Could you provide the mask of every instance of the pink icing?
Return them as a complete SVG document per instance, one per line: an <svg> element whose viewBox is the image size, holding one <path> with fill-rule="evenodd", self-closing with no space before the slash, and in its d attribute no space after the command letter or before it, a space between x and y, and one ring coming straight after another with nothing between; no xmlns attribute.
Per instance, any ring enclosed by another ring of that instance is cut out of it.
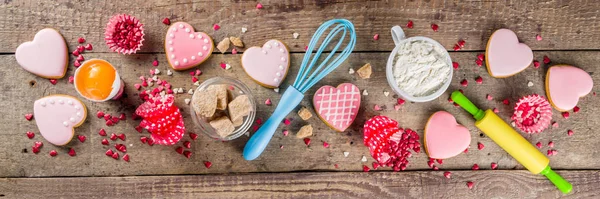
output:
<svg viewBox="0 0 600 199"><path fill-rule="evenodd" d="M525 44L519 42L517 36L513 31L506 29L499 29L493 33L488 44L486 54L487 64L490 75L496 77L508 77L514 75L528 67L533 62L533 54L531 49Z"/></svg>
<svg viewBox="0 0 600 199"><path fill-rule="evenodd" d="M212 39L205 33L201 32L194 32L194 28L190 25L184 22L177 22L170 26L165 37L165 50L168 62L173 69L178 70L183 70L191 68L200 64L209 58L212 53L214 44Z"/></svg>
<svg viewBox="0 0 600 199"><path fill-rule="evenodd" d="M316 112L322 120L336 131L342 132L349 127L357 116L361 101L360 91L357 86L349 83L342 83L337 88L327 85L322 87L317 90L313 98L313 103Z"/></svg>
<svg viewBox="0 0 600 199"><path fill-rule="evenodd" d="M425 128L425 143L427 152L430 158L439 159L446 159L457 155L467 149L470 143L471 139L469 130L463 126L458 124L454 116L447 112L443 111L438 111L431 116Z"/></svg>
<svg viewBox="0 0 600 199"><path fill-rule="evenodd" d="M52 95L36 100L34 103L34 114L36 123L41 134L47 141L55 145L65 145L71 140L74 134L74 128L82 124L87 116L85 105L80 102L77 98L65 95Z"/></svg>
<svg viewBox="0 0 600 199"><path fill-rule="evenodd" d="M242 65L247 74L253 79L263 85L269 87L278 87L285 78L289 67L289 52L284 44L277 40L269 40L262 47L251 47L244 52L242 58Z"/></svg>
<svg viewBox="0 0 600 199"><path fill-rule="evenodd" d="M52 79L62 78L65 73L68 60L66 43L60 33L55 30L50 28L46 28L41 30L37 33L32 41L23 43L17 47L15 54L16 59L20 66L26 70L36 75L48 78L54 78Z"/></svg>
<svg viewBox="0 0 600 199"><path fill-rule="evenodd" d="M561 111L567 111L573 109L577 104L580 98L590 93L593 87L593 81L590 75L585 71L579 68L571 66L554 66L549 68L547 79L547 86L549 98L554 106Z"/></svg>

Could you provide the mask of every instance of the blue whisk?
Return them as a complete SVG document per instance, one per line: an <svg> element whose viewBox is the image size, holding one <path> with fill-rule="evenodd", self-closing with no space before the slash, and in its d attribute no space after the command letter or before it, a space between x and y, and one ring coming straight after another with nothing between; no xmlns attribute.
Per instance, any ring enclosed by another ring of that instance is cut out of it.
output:
<svg viewBox="0 0 600 199"><path fill-rule="evenodd" d="M356 36L354 26L350 21L343 19L333 19L322 24L314 34L309 44L298 74L293 85L287 88L273 114L263 125L250 139L244 148L243 155L246 160L252 160L258 157L265 149L281 121L303 100L304 93L341 64L350 55L354 48L356 41ZM339 40L328 56L319 63L317 63L323 51L329 46L330 42L341 34ZM314 56L311 57L313 50L326 30L334 26L322 42ZM348 34L349 42L341 52L337 52L345 41ZM318 65L314 71L312 70L315 65Z"/></svg>

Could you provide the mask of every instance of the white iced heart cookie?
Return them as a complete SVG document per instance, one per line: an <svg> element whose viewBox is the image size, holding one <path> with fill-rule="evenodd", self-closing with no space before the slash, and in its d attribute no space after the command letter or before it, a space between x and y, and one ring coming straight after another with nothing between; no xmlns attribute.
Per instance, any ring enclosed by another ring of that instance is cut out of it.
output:
<svg viewBox="0 0 600 199"><path fill-rule="evenodd" d="M252 47L246 50L243 54L241 62L245 71L251 78L262 86L270 88L277 88L286 77L289 67L289 52L286 46L281 41L275 40L269 40L261 47Z"/></svg>
<svg viewBox="0 0 600 199"><path fill-rule="evenodd" d="M68 57L67 46L63 37L58 31L50 28L40 30L31 41L23 43L16 48L15 55L16 59L20 66L26 70L34 74L45 78L54 79L59 79L65 76L68 63Z"/></svg>
<svg viewBox="0 0 600 199"><path fill-rule="evenodd" d="M47 141L55 145L65 145L74 137L74 128L81 125L86 120L87 112L85 105L81 101L74 97L66 95L50 95L37 100L34 103L34 115L36 123L41 134Z"/></svg>

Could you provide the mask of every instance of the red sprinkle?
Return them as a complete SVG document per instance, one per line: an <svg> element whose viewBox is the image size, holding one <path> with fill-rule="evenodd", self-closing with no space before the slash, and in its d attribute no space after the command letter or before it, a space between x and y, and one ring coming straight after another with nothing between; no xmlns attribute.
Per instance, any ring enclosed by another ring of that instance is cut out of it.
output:
<svg viewBox="0 0 600 199"><path fill-rule="evenodd" d="M574 114L575 113L578 113L580 110L581 109L577 106L576 105L573 109Z"/></svg>
<svg viewBox="0 0 600 199"><path fill-rule="evenodd" d="M454 51L458 51L462 48L457 44L455 44L453 48Z"/></svg>
<svg viewBox="0 0 600 199"><path fill-rule="evenodd" d="M539 61L535 60L533 62L534 68L536 68L536 69L540 67L540 65Z"/></svg>
<svg viewBox="0 0 600 199"><path fill-rule="evenodd" d="M375 170L380 167L380 164L377 162L372 162L372 166L374 170L375 168Z"/></svg>
<svg viewBox="0 0 600 199"><path fill-rule="evenodd" d="M460 83L462 86L467 87L468 85L468 81L465 79L463 79Z"/></svg>
<svg viewBox="0 0 600 199"><path fill-rule="evenodd" d="M34 147L37 148L41 148L43 146L43 142L39 141L35 141L37 142L34 142Z"/></svg>
<svg viewBox="0 0 600 199"><path fill-rule="evenodd" d="M549 64L551 61L548 56L544 55L543 60L543 61L545 64Z"/></svg>
<svg viewBox="0 0 600 199"><path fill-rule="evenodd" d="M82 143L84 143L86 139L86 136L82 135L78 135L78 140Z"/></svg>
<svg viewBox="0 0 600 199"><path fill-rule="evenodd" d="M436 159L436 162L441 165L443 164L443 159Z"/></svg>
<svg viewBox="0 0 600 199"><path fill-rule="evenodd" d="M105 137L101 142L102 145L109 145L109 142Z"/></svg>
<svg viewBox="0 0 600 199"><path fill-rule="evenodd" d="M25 114L25 116L26 120L30 121L33 117L33 114Z"/></svg>
<svg viewBox="0 0 600 199"><path fill-rule="evenodd" d="M158 66L159 64L158 60L153 60L152 65L154 66Z"/></svg>
<svg viewBox="0 0 600 199"><path fill-rule="evenodd" d="M38 147L32 146L32 152L35 154L39 153L40 149Z"/></svg>
<svg viewBox="0 0 600 199"><path fill-rule="evenodd" d="M464 47L466 42L463 40L459 40L458 43L458 44L462 49Z"/></svg>
<svg viewBox="0 0 600 199"><path fill-rule="evenodd" d="M50 83L54 85L58 84L57 83L57 80L55 79L49 79Z"/></svg>
<svg viewBox="0 0 600 199"><path fill-rule="evenodd" d="M104 114L104 120L107 121L111 120L112 118L113 117L109 114Z"/></svg>
<svg viewBox="0 0 600 199"><path fill-rule="evenodd" d="M398 106L399 105L403 105L405 102L405 100L401 98L398 98L397 101Z"/></svg>
<svg viewBox="0 0 600 199"><path fill-rule="evenodd" d="M552 141L551 140L548 144L549 147L552 148L554 147L554 142Z"/></svg>
<svg viewBox="0 0 600 199"><path fill-rule="evenodd" d="M493 108L493 112L495 113L499 113L499 110L497 108Z"/></svg>
<svg viewBox="0 0 600 199"><path fill-rule="evenodd" d="M80 45L78 47L77 45L77 50L81 53L83 53L85 51L85 47Z"/></svg>
<svg viewBox="0 0 600 199"><path fill-rule="evenodd" d="M29 139L31 139L35 137L35 134L32 132L28 131L26 134Z"/></svg>
<svg viewBox="0 0 600 199"><path fill-rule="evenodd" d="M105 153L106 156L112 156L113 155L113 151L110 149L108 149Z"/></svg>
<svg viewBox="0 0 600 199"><path fill-rule="evenodd" d="M408 27L406 28L412 29L414 24L413 21L410 20L408 21L406 26Z"/></svg>
<svg viewBox="0 0 600 199"><path fill-rule="evenodd" d="M504 99L502 103L506 105L509 105L510 103L511 102L507 99Z"/></svg>
<svg viewBox="0 0 600 199"><path fill-rule="evenodd" d="M138 133L142 133L143 127L138 125L138 126L135 127L135 129Z"/></svg>
<svg viewBox="0 0 600 199"><path fill-rule="evenodd" d="M482 84L483 81L481 76L480 76L476 78L476 83L478 84Z"/></svg>
<svg viewBox="0 0 600 199"><path fill-rule="evenodd" d="M238 52L234 47L231 51L232 54L237 54Z"/></svg>
<svg viewBox="0 0 600 199"><path fill-rule="evenodd" d="M364 165L363 166L363 172L369 172L370 170L370 168L368 166Z"/></svg>
<svg viewBox="0 0 600 199"><path fill-rule="evenodd" d="M289 132L288 130L283 130L282 132L284 136L288 136Z"/></svg>
<svg viewBox="0 0 600 199"><path fill-rule="evenodd" d="M470 181L466 183L468 188L471 189L473 188L474 184L474 183Z"/></svg>
<svg viewBox="0 0 600 199"><path fill-rule="evenodd" d="M125 134L122 133L116 136L123 141L125 141L126 137Z"/></svg>
<svg viewBox="0 0 600 199"><path fill-rule="evenodd" d="M93 48L92 44L88 43L85 47L86 50L93 50Z"/></svg>
<svg viewBox="0 0 600 199"><path fill-rule="evenodd" d="M284 118L284 123L286 126L291 124L291 122L287 117L285 120Z"/></svg>
<svg viewBox="0 0 600 199"><path fill-rule="evenodd" d="M491 168L492 170L496 170L498 166L498 164L494 162L491 163Z"/></svg>
<svg viewBox="0 0 600 199"><path fill-rule="evenodd" d="M180 146L176 148L176 152L180 154L183 154L184 150L184 148Z"/></svg>
<svg viewBox="0 0 600 199"><path fill-rule="evenodd" d="M79 38L78 39L78 43L80 43L81 44L86 42L85 38L81 37Z"/></svg>
<svg viewBox="0 0 600 199"><path fill-rule="evenodd" d="M72 53L72 55L76 56L80 55L80 52L78 50L74 50Z"/></svg>
<svg viewBox="0 0 600 199"><path fill-rule="evenodd" d="M74 76L69 76L68 82L70 83L74 83Z"/></svg>
<svg viewBox="0 0 600 199"><path fill-rule="evenodd" d="M192 83L196 83L198 80L198 78L194 76L192 78Z"/></svg>
<svg viewBox="0 0 600 199"><path fill-rule="evenodd" d="M117 135L113 133L112 133L110 137L111 140L115 141L117 139Z"/></svg>
<svg viewBox="0 0 600 199"><path fill-rule="evenodd" d="M74 149L72 148L70 148L68 154L68 155L72 157L77 155L76 154L76 153Z"/></svg>
<svg viewBox="0 0 600 199"><path fill-rule="evenodd" d="M112 158L116 160L120 159L119 158L119 156L118 152L114 152L112 155Z"/></svg>
<svg viewBox="0 0 600 199"><path fill-rule="evenodd" d="M104 129L100 129L98 134L101 136L106 136L107 135L105 130Z"/></svg>
<svg viewBox="0 0 600 199"><path fill-rule="evenodd" d="M271 99L269 98L267 98L265 102L265 105L269 106L272 105Z"/></svg>
<svg viewBox="0 0 600 199"><path fill-rule="evenodd" d="M306 146L309 146L310 142L311 144L311 139L309 138L304 138L304 142Z"/></svg>
<svg viewBox="0 0 600 199"><path fill-rule="evenodd" d="M485 56L484 54L478 54L477 56L478 60L479 60L483 61Z"/></svg>
<svg viewBox="0 0 600 199"><path fill-rule="evenodd" d="M123 160L127 162L131 161L130 160L129 156L130 155L126 154L123 156Z"/></svg>
<svg viewBox="0 0 600 199"><path fill-rule="evenodd" d="M480 67L483 65L483 61L478 59L478 60L475 61L477 66Z"/></svg>
<svg viewBox="0 0 600 199"><path fill-rule="evenodd" d="M570 115L569 112L562 112L562 116L566 119L568 119Z"/></svg>
<svg viewBox="0 0 600 199"><path fill-rule="evenodd" d="M210 168L212 165L213 164L209 161L205 161L204 164L207 169L211 169Z"/></svg>
<svg viewBox="0 0 600 199"><path fill-rule="evenodd" d="M539 41L543 40L542 39L542 36L538 34L536 36L536 40Z"/></svg>
<svg viewBox="0 0 600 199"><path fill-rule="evenodd" d="M216 31L220 29L220 26L218 24L214 24L213 27L214 30Z"/></svg>
<svg viewBox="0 0 600 199"><path fill-rule="evenodd" d="M378 40L379 38L379 34L375 34L373 37L374 40Z"/></svg>
<svg viewBox="0 0 600 199"><path fill-rule="evenodd" d="M323 147L328 148L329 148L330 145L326 142L324 140L323 145Z"/></svg>
<svg viewBox="0 0 600 199"><path fill-rule="evenodd" d="M198 136L197 134L193 133L190 132L189 135L192 140L196 140Z"/></svg>
<svg viewBox="0 0 600 199"><path fill-rule="evenodd" d="M451 172L449 171L447 171L443 173L444 177L448 178L449 180L451 177Z"/></svg>
<svg viewBox="0 0 600 199"><path fill-rule="evenodd" d="M541 149L543 145L542 144L541 142L537 142L536 145L537 148Z"/></svg>
<svg viewBox="0 0 600 199"><path fill-rule="evenodd" d="M202 74L202 71L198 69L195 71L195 75L198 76Z"/></svg>
<svg viewBox="0 0 600 199"><path fill-rule="evenodd" d="M146 137L140 137L140 141L144 144L146 144L148 140L148 138Z"/></svg>
<svg viewBox="0 0 600 199"><path fill-rule="evenodd" d="M436 24L431 24L431 27L434 32L437 32L439 28L440 27Z"/></svg>
<svg viewBox="0 0 600 199"><path fill-rule="evenodd" d="M472 170L479 170L479 168L478 164L474 164L472 167Z"/></svg>
<svg viewBox="0 0 600 199"><path fill-rule="evenodd" d="M478 142L477 146L478 144L478 150L481 150L485 148L484 144L483 144L479 142Z"/></svg>
<svg viewBox="0 0 600 199"><path fill-rule="evenodd" d="M187 150L183 152L183 155L187 158L189 159L191 157L192 153L191 151L187 151Z"/></svg>
<svg viewBox="0 0 600 199"><path fill-rule="evenodd" d="M57 155L57 151L55 150L51 150L49 153L49 155L53 157Z"/></svg>
<svg viewBox="0 0 600 199"><path fill-rule="evenodd" d="M458 62L452 62L454 70L455 69L459 69L459 65L460 66Z"/></svg>
<svg viewBox="0 0 600 199"><path fill-rule="evenodd" d="M191 142L187 141L185 141L183 145L184 145L185 148L190 149L191 147Z"/></svg>
<svg viewBox="0 0 600 199"><path fill-rule="evenodd" d="M220 66L222 69L226 69L226 64L222 62L221 61Z"/></svg>
<svg viewBox="0 0 600 199"><path fill-rule="evenodd" d="M257 3L256 8L257 9L262 9L263 7L264 6L260 3Z"/></svg>
<svg viewBox="0 0 600 199"><path fill-rule="evenodd" d="M493 98L490 94L487 94L486 97L486 99L490 101L494 99Z"/></svg>
<svg viewBox="0 0 600 199"><path fill-rule="evenodd" d="M171 23L169 18L164 18L162 22L162 23L166 25L170 25Z"/></svg>
<svg viewBox="0 0 600 199"><path fill-rule="evenodd" d="M567 130L569 131L567 132L568 136L571 136L575 133L571 130Z"/></svg>

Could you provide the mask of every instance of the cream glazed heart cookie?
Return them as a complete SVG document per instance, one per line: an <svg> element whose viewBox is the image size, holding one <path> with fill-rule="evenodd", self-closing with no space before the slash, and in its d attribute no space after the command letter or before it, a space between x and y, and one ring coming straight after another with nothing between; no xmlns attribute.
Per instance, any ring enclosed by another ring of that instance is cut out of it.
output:
<svg viewBox="0 0 600 199"><path fill-rule="evenodd" d="M15 52L15 57L20 66L29 72L41 77L52 79L59 79L65 76L68 63L68 55L66 42L62 36L57 30L49 28L38 31L34 37L33 41L25 42L18 46Z"/></svg>
<svg viewBox="0 0 600 199"><path fill-rule="evenodd" d="M241 62L245 71L251 78L262 86L270 88L277 88L286 77L290 63L289 56L289 52L285 44L277 40L269 40L262 47L252 47L248 49L243 53Z"/></svg>
<svg viewBox="0 0 600 199"><path fill-rule="evenodd" d="M494 77L499 78L505 78L516 74L527 68L533 62L533 54L530 47L523 43L519 43L517 36L514 32L508 29L499 29L492 34L487 44L486 51L486 63L489 74Z"/></svg>
<svg viewBox="0 0 600 199"><path fill-rule="evenodd" d="M194 32L194 28L190 25L184 22L177 22L170 26L165 37L165 50L168 62L174 70L185 70L199 65L208 59L212 54L214 47L214 43L210 36L203 32Z"/></svg>
<svg viewBox="0 0 600 199"><path fill-rule="evenodd" d="M338 132L342 132L348 128L352 124L358 113L361 101L361 96L360 91L357 86L349 83L343 83L336 87L326 85L318 89L313 97L313 104L316 112L320 119L324 121L327 125Z"/></svg>
<svg viewBox="0 0 600 199"><path fill-rule="evenodd" d="M558 66L553 66L548 69L546 79L546 90L548 98L553 107L562 112L568 111L574 108L577 104L580 97L583 97L590 93L593 87L593 81L589 73L577 67L566 65L556 65Z"/></svg>
<svg viewBox="0 0 600 199"><path fill-rule="evenodd" d="M468 129L457 123L455 117L449 113L444 111L438 111L430 117L425 127L424 134L425 149L430 158L439 159L446 159L458 155L468 148L471 140L470 133Z"/></svg>
<svg viewBox="0 0 600 199"><path fill-rule="evenodd" d="M47 141L55 145L65 145L71 140L74 135L74 128L81 125L86 120L87 112L85 105L81 101L74 97L66 95L50 95L37 100L34 103L34 115L36 123L41 134Z"/></svg>

